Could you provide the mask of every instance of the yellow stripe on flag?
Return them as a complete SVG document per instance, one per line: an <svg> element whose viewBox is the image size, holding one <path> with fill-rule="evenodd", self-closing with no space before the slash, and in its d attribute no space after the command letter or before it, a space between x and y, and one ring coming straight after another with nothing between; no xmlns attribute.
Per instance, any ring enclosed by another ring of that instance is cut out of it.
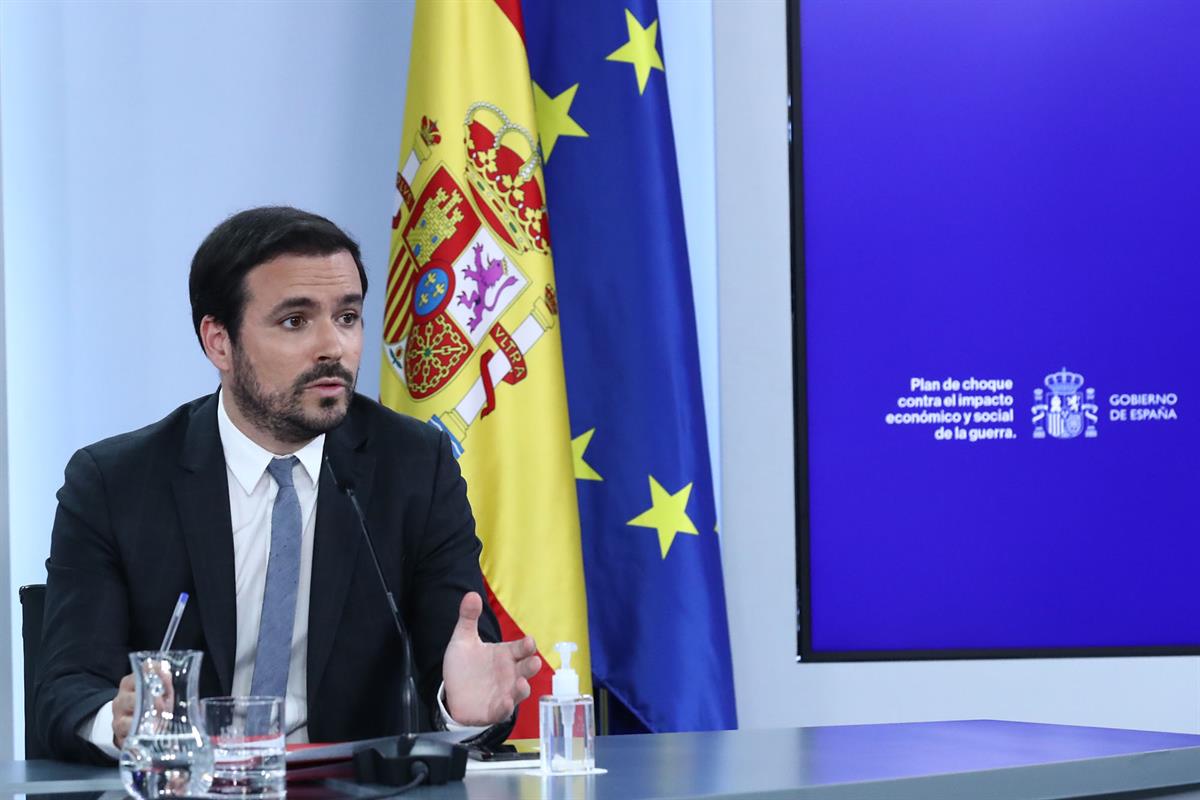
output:
<svg viewBox="0 0 1200 800"><path fill-rule="evenodd" d="M417 2L399 170L404 189L392 241L393 269L409 272L389 276L389 287L413 286L406 314L410 325L402 341L385 343L381 382L381 400L396 410L439 424L455 438L483 548L482 570L497 600L520 629L536 638L540 652L557 667L556 641L573 641L580 647L573 661L588 692L591 679L581 545L552 261L546 239L545 200L531 82L522 34L493 0L473 2Z"/></svg>

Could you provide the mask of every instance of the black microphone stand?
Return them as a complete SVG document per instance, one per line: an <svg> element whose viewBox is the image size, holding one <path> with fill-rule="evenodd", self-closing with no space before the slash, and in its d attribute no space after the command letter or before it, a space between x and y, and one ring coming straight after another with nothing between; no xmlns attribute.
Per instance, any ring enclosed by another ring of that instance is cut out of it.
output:
<svg viewBox="0 0 1200 800"><path fill-rule="evenodd" d="M394 597L386 579L377 556L364 514L351 484L340 482L327 455L324 460L327 469L335 485L351 502L370 556L376 575L385 595L389 610L401 643L401 731L405 734L416 734L419 730L417 716L418 706L415 685L411 643Z"/></svg>
<svg viewBox="0 0 1200 800"><path fill-rule="evenodd" d="M384 744L364 748L354 753L353 760L356 779L360 784L397 786L402 788L375 796L380 798L393 796L423 783L436 785L463 778L465 772L466 750L460 746L418 737L419 724L417 718L418 708L411 643L394 597L381 567L365 517L352 485L339 480L327 454L324 459L325 466L334 484L351 502L376 575L385 595L389 610L401 644L401 735Z"/></svg>

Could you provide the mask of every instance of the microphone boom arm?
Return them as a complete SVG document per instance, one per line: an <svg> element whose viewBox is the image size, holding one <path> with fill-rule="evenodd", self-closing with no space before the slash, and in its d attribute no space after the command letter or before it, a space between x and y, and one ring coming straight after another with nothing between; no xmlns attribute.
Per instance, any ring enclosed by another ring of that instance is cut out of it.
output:
<svg viewBox="0 0 1200 800"><path fill-rule="evenodd" d="M376 575L385 595L389 610L401 643L401 674L402 686L401 695L402 717L401 721L404 734L416 734L419 729L417 714L418 707L413 670L413 658L410 639L408 635L393 594L387 582L370 535L365 516L352 486L339 481L327 454L323 461L336 488L347 497L352 505L370 556Z"/></svg>

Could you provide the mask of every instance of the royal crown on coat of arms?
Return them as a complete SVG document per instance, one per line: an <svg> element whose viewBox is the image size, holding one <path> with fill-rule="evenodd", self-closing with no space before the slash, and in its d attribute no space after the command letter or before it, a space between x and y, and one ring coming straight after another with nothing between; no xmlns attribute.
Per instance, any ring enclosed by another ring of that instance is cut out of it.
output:
<svg viewBox="0 0 1200 800"><path fill-rule="evenodd" d="M1081 374L1070 372L1064 367L1060 371L1049 374L1044 378L1044 384L1053 394L1063 396L1074 395L1084 383L1084 378Z"/></svg>
<svg viewBox="0 0 1200 800"><path fill-rule="evenodd" d="M534 138L527 129L512 122L500 108L488 102L477 102L469 107L464 122L464 141L467 152L465 176L481 213L487 218L494 231L520 254L532 250L544 253L549 249L549 233L544 196L536 177L541 161ZM492 126L484 122L490 117L495 118ZM528 154L523 156L514 146Z"/></svg>

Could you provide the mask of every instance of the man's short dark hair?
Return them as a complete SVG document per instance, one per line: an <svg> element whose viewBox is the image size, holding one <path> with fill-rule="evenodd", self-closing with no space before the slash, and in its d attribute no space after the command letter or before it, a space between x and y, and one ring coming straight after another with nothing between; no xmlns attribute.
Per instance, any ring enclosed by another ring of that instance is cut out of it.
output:
<svg viewBox="0 0 1200 800"><path fill-rule="evenodd" d="M194 328L203 348L200 330L202 319L209 314L226 328L232 342L236 344L246 303L245 277L253 269L281 255L322 256L348 251L357 266L364 296L367 290L367 278L357 243L331 221L321 216L287 206L273 206L249 209L235 214L218 225L199 246L192 261L189 279L189 289Z"/></svg>

